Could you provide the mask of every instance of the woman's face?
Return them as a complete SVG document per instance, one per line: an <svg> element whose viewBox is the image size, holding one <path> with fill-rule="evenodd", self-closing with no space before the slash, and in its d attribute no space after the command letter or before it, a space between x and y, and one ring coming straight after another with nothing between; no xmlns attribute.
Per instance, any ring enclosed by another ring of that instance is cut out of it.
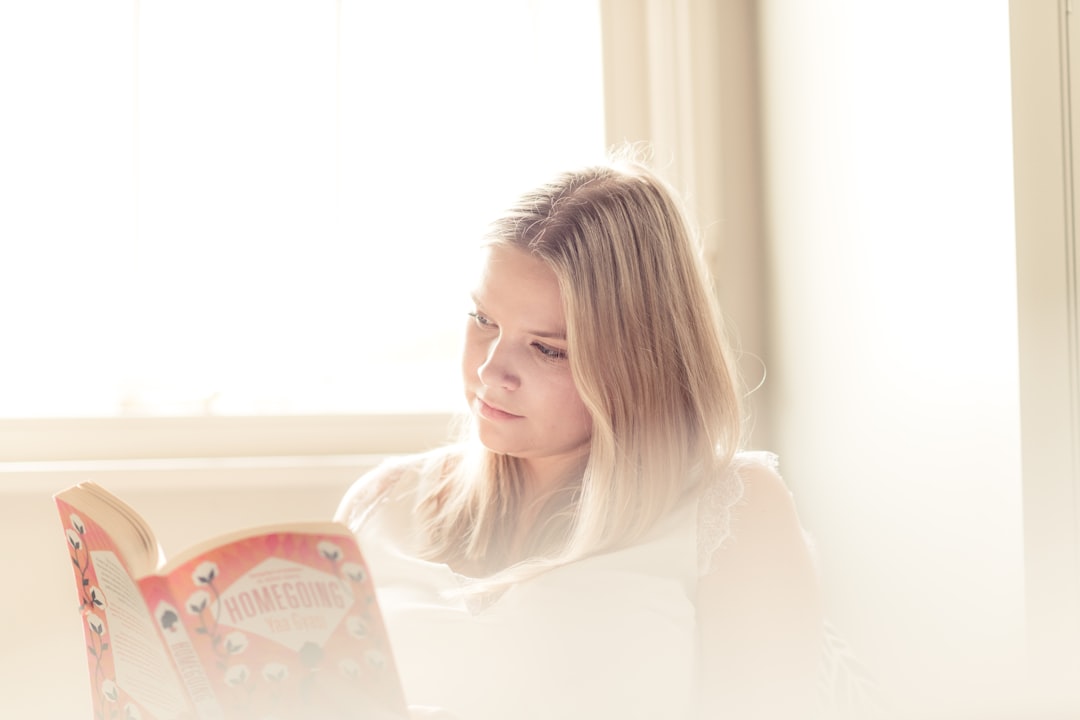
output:
<svg viewBox="0 0 1080 720"><path fill-rule="evenodd" d="M535 473L576 465L587 455L591 433L591 420L572 379L568 357L565 314L556 276L544 262L520 249L504 246L485 248L479 281L473 292L474 311L469 319L463 356L464 389L483 444L492 451L526 459Z"/></svg>

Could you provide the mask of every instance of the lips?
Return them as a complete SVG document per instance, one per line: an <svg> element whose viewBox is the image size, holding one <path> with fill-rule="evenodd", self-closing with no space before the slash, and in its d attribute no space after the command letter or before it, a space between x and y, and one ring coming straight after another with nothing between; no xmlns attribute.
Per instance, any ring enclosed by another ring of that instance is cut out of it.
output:
<svg viewBox="0 0 1080 720"><path fill-rule="evenodd" d="M522 416L511 413L488 403L477 395L476 400L478 414L486 418L493 420L505 420L520 419Z"/></svg>

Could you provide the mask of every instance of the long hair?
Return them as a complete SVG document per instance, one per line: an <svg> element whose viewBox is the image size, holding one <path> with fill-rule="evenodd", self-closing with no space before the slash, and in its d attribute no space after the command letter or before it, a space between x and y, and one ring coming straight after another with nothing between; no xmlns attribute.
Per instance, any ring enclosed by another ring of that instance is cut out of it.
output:
<svg viewBox="0 0 1080 720"><path fill-rule="evenodd" d="M564 174L527 194L490 228L488 243L526 250L549 265L558 281L565 309L570 368L577 389L592 419L591 445L583 474L540 500L539 519L520 547L509 544L524 512L538 509L522 507L521 474L517 459L485 450L472 436L463 438L460 452L446 455L418 509L426 521L429 557L483 569L509 581L634 541L726 466L739 445L741 429L740 392L722 330L720 316L699 247L682 206L668 185L637 161L615 159L606 164Z"/></svg>

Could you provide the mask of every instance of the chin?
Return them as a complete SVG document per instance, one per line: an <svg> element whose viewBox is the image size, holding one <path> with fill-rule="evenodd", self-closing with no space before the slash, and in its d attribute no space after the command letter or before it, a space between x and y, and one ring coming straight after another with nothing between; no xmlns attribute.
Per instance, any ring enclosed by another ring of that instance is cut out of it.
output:
<svg viewBox="0 0 1080 720"><path fill-rule="evenodd" d="M485 430L482 423L477 423L477 436L481 444L488 450L494 453L515 456L514 445L508 442L505 437L500 437L499 433L490 430Z"/></svg>

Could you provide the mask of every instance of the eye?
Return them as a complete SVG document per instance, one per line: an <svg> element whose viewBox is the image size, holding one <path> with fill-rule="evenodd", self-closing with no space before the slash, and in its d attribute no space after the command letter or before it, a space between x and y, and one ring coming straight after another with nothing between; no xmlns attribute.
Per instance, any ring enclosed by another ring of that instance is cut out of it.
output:
<svg viewBox="0 0 1080 720"><path fill-rule="evenodd" d="M554 360L565 359L567 356L567 351L560 349L551 347L538 342L535 342L531 345L538 350L541 354L550 359Z"/></svg>
<svg viewBox="0 0 1080 720"><path fill-rule="evenodd" d="M467 313L478 327L485 328L494 327L494 323L484 315L475 311Z"/></svg>

